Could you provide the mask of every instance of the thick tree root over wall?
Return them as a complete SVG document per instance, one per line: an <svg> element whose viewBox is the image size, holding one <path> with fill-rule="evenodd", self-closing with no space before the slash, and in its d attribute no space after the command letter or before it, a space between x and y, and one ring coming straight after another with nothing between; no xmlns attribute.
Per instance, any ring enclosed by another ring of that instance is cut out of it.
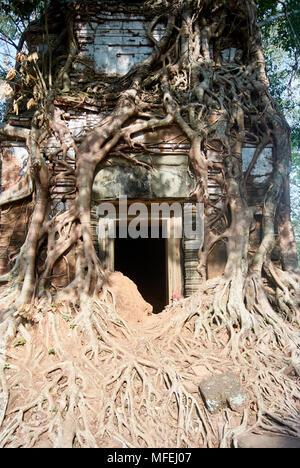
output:
<svg viewBox="0 0 300 468"><path fill-rule="evenodd" d="M217 319L212 306L216 283L212 280L197 295L167 307L160 315L150 316L138 326L123 320L115 310L110 292L98 299L82 297L81 307L39 301L28 311L26 320L22 320L17 326L10 316L1 325L1 337L10 336L6 343L2 340L0 352L0 448L33 447L69 448L74 447L143 447L189 447L236 447L238 437L242 434L261 431L300 437L300 393L299 328L286 321L269 308L266 314L254 309L250 314L252 329L247 332L221 314L219 308ZM214 415L208 412L198 391L198 383L212 375L222 374L230 371L237 375L248 393L249 400L242 414L224 408Z"/></svg>
<svg viewBox="0 0 300 468"><path fill-rule="evenodd" d="M86 92L97 106L99 95L104 102L116 99L114 109L107 108L101 122L76 140L67 125L64 112L56 103L67 99L71 108L72 94L58 93L62 77L72 73L71 64L78 54L74 42L74 19L78 11L70 11L68 31L69 56L60 70L53 70L55 82L48 77L49 87L36 67L38 104L29 129L5 124L0 129L5 137L24 141L29 151L28 171L22 185L1 193L0 207L32 195L34 207L26 239L10 272L0 278L6 285L0 294L0 387L0 447L226 447L237 444L237 438L243 432L266 431L300 437L299 374L299 271L293 232L291 228L288 184L290 161L289 128L269 93L259 31L256 25L256 3L251 0L208 1L188 0L163 2L152 0L146 3L151 20L147 35L153 46L152 54L126 74ZM199 252L198 271L201 277L201 287L196 296L170 306L162 313L137 326L126 322L117 313L110 292L105 290L107 277L93 245L90 212L94 174L100 164L114 157L141 164L132 154L157 152L138 141L137 135L169 128L175 124L190 144L189 161L195 184L189 200L204 204L204 246ZM201 379L229 371L236 373L250 396L243 415L225 409L214 415L209 414L197 389ZM273 147L273 168L263 192L253 199L247 188L259 156L268 143ZM68 277L69 283L59 292L51 282L55 265L71 251L75 260L74 277ZM222 278L208 279L208 259L215 246L221 242L225 246L227 260ZM51 203L51 193L66 178L70 201L65 211L57 211ZM257 148L245 173L243 165L243 148L249 144ZM47 156L45 152L51 136L59 142L58 150ZM221 52L235 46L234 62L226 62ZM158 42L154 36L154 27L162 22L165 32ZM209 192L211 181L218 190ZM212 152L218 155L218 160L212 161ZM77 112L78 97L74 92Z"/></svg>

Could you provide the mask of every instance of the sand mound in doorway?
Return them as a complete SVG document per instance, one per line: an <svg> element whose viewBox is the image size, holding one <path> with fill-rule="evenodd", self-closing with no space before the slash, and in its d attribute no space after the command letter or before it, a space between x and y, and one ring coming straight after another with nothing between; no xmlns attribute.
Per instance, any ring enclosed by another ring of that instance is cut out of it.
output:
<svg viewBox="0 0 300 468"><path fill-rule="evenodd" d="M145 301L134 282L129 278L120 272L112 272L109 277L109 289L113 292L116 302L115 306L117 311L126 321L134 323L142 323L148 316L152 314L153 309L152 305Z"/></svg>

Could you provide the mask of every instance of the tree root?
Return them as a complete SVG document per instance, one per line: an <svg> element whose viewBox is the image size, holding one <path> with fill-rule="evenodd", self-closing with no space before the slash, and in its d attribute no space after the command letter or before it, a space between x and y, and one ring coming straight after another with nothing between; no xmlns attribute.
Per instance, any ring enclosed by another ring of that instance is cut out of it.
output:
<svg viewBox="0 0 300 468"><path fill-rule="evenodd" d="M170 306L162 313L151 320L151 324L135 329L118 316L111 299L82 296L80 306L71 303L51 304L41 300L32 305L31 325L25 320L12 328L8 318L1 324L2 330L1 336L8 338L2 343L1 366L0 371L2 422L0 430L0 447L227 447L237 445L237 438L242 433L260 429L300 437L299 412L300 393L297 384L299 373L299 330L269 308L263 314L257 303L250 314L254 330L245 334L243 327L233 321L229 327L227 315L214 317L210 306L216 286L212 280L205 289L192 297ZM242 415L225 408L217 414L209 414L201 398L197 387L201 380L213 374L220 374L230 370L238 374L249 395L249 401Z"/></svg>
<svg viewBox="0 0 300 468"><path fill-rule="evenodd" d="M65 121L64 113L55 107L56 86L47 88L43 76L38 74L36 86L42 89L30 132L10 126L0 127L0 133L26 140L30 155L30 173L34 182L35 205L26 240L11 272L0 279L9 283L0 295L1 320L0 329L0 447L217 447L235 446L240 433L260 429L299 437L299 320L299 280L297 276L295 254L288 253L289 235L281 245L281 255L289 271L281 271L271 264L272 252L276 243L276 215L288 177L290 148L288 127L269 95L259 36L255 23L255 2L237 2L233 14L224 2L217 2L213 15L222 19L221 25L204 8L202 21L198 2L186 2L188 9L164 8L174 3L150 1L155 13L147 35L155 46L151 55L104 91L102 97L118 95L117 104L91 132L87 131L78 147ZM195 178L194 199L205 204L205 239L198 269L203 282L199 292L191 298L171 305L161 314L138 328L129 325L117 313L93 244L90 215L92 188L96 167L106 159L119 153L126 159L134 146L133 136L176 125L190 144L189 161ZM209 376L233 370L239 376L249 395L249 401L242 416L227 409L210 416L196 388L200 381ZM274 142L273 171L265 194L256 201L249 199L246 182L266 141ZM53 302L48 283L55 265L71 248L76 262L75 276ZM227 259L223 277L207 281L207 267L210 251L220 239L226 246ZM240 44L249 46L235 63L222 63L221 51L225 46L222 35L225 23L233 26L228 36L228 48L240 35ZM259 146L245 175L243 170L242 149L250 134ZM76 55L73 33L70 26L68 58L57 75L57 83L66 77L71 61ZM57 214L53 206L56 189L63 181L67 182L61 200L66 212ZM261 217L258 246L250 253L250 235L258 213ZM47 159L42 151L50 135L58 139L58 149ZM165 34L158 42L153 35L155 25L167 15ZM43 248L48 249L42 272L37 266ZM28 182L17 195L22 197L32 192ZM222 161L211 162L209 151L217 153ZM0 200L13 201L9 191ZM209 181L218 186L210 193ZM253 25L240 30L241 24Z"/></svg>

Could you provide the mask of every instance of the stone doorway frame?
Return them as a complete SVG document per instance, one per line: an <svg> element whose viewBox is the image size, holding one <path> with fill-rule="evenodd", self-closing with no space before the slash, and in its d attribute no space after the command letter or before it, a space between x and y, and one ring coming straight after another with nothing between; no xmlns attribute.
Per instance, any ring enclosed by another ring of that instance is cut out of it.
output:
<svg viewBox="0 0 300 468"><path fill-rule="evenodd" d="M174 238L174 233L179 226L182 226L183 221L182 216L172 216L168 218L161 217L153 220L159 223L166 222L168 231L170 235L169 238L164 239L166 246L166 259L166 273L167 295L166 299L168 304L171 302L174 294L184 295L183 254L182 243L182 239L178 238ZM118 217L115 219L104 218L105 228L105 238L98 238L98 248L99 256L105 267L114 272L115 264L115 239L109 237L108 234L114 223L118 224L120 220ZM128 222L134 218L129 215L128 214ZM148 219L142 219L146 223L150 224Z"/></svg>

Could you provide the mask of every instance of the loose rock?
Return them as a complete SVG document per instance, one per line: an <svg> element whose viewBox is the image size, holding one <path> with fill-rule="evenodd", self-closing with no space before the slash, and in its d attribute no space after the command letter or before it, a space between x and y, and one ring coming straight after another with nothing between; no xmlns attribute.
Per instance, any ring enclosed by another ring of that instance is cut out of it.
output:
<svg viewBox="0 0 300 468"><path fill-rule="evenodd" d="M211 413L215 413L222 408L228 406L234 411L242 412L248 399L247 393L242 386L237 376L231 373L227 373L219 376L214 376L201 382L199 385L199 390L207 408Z"/></svg>

